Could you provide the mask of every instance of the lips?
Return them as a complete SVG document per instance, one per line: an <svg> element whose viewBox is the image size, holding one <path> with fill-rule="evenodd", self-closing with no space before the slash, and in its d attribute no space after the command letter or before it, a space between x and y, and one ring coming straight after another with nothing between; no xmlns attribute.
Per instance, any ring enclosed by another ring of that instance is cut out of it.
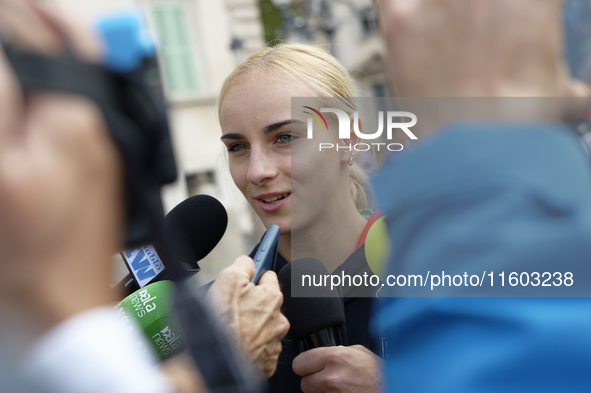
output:
<svg viewBox="0 0 591 393"><path fill-rule="evenodd" d="M291 193L287 192L285 193L273 193L260 195L255 198L256 202L261 209L265 211L270 212L275 211L282 207L290 199Z"/></svg>
<svg viewBox="0 0 591 393"><path fill-rule="evenodd" d="M268 203L270 204L275 203L279 200L281 200L290 195L288 194L290 193L286 193L284 194L278 195L267 198L260 198L263 202Z"/></svg>

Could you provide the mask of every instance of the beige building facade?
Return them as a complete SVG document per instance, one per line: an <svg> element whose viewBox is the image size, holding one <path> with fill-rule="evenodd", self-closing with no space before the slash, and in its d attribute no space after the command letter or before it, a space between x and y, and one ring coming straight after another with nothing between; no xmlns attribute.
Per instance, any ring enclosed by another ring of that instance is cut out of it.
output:
<svg viewBox="0 0 591 393"><path fill-rule="evenodd" d="M259 0L43 0L46 5L84 21L91 21L100 16L131 7L139 7L146 17L148 25L159 43L160 62L164 81L170 122L179 171L179 181L163 190L165 209L169 210L187 197L196 194L209 194L220 200L228 211L229 219L228 228L219 246L201 263L203 280L211 280L221 268L232 262L235 257L250 250L264 230L233 183L228 173L226 152L219 138L221 133L217 116L217 96L224 79L248 53L265 45ZM359 94L366 96L385 94L385 82L381 41L376 33L375 24L371 14L373 7L371 0L307 0L311 8L322 6L328 9L331 21L336 25L331 39L322 33L322 21L311 15L306 16L310 29L317 29L311 38L312 42L330 45L331 50L359 82ZM299 1L300 6L307 1Z"/></svg>

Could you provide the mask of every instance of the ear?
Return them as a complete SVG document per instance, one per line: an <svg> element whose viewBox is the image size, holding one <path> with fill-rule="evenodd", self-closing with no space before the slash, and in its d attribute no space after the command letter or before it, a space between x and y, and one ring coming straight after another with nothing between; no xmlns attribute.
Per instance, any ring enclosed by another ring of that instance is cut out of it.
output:
<svg viewBox="0 0 591 393"><path fill-rule="evenodd" d="M351 133L350 138L345 139L341 139L341 145L348 147L345 149L340 150L342 162L349 162L349 160L354 160L360 155L360 151L354 149L356 145L361 142L361 138L355 133L354 128L354 120L353 116L350 116L350 127ZM359 120L358 128L360 132L363 132L363 128L361 120ZM347 148L351 145L351 151Z"/></svg>

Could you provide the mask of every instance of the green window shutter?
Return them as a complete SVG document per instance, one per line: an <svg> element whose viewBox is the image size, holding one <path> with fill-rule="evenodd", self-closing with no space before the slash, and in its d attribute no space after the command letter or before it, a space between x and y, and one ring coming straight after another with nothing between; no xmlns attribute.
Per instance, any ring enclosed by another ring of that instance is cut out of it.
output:
<svg viewBox="0 0 591 393"><path fill-rule="evenodd" d="M184 3L160 3L152 5L151 10L155 32L159 41L159 50L167 94L171 98L180 98L188 96L193 96L199 93L199 86L193 54L187 20L187 11Z"/></svg>

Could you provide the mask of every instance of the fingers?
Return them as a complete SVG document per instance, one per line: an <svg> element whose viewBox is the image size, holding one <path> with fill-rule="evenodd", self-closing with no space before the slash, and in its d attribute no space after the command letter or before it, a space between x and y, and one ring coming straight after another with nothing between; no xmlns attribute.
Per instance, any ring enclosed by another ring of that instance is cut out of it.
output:
<svg viewBox="0 0 591 393"><path fill-rule="evenodd" d="M96 34L87 28L88 24L78 19L70 18L55 14L50 10L44 8L40 5L29 0L0 0L0 28L2 32L12 43L30 50L43 53L56 53L64 50L66 44L70 45L79 57L92 61L99 61L102 45L100 40Z"/></svg>
<svg viewBox="0 0 591 393"><path fill-rule="evenodd" d="M297 375L304 376L319 372L324 369L328 357L334 352L336 347L322 347L311 349L302 353L295 358L292 365L294 371Z"/></svg>
<svg viewBox="0 0 591 393"><path fill-rule="evenodd" d="M61 47L61 41L59 36L53 28L47 22L41 13L39 8L34 6L30 1L24 0L0 0L0 25L4 34L13 42L18 45L36 51L48 53L58 51Z"/></svg>
<svg viewBox="0 0 591 393"><path fill-rule="evenodd" d="M362 345L357 345L359 344L350 346L348 347L350 348L364 352L368 354L373 355L373 352L371 351L367 348Z"/></svg>
<svg viewBox="0 0 591 393"><path fill-rule="evenodd" d="M289 321L280 311L283 304L283 294L280 289L276 273L272 271L266 271L259 281L258 288L265 289L266 297L273 310L275 317L274 326L275 324L275 338L281 341L289 331L290 325ZM278 350L281 350L280 346Z"/></svg>
<svg viewBox="0 0 591 393"><path fill-rule="evenodd" d="M275 288L279 289L279 285L277 275L275 272L271 271L266 271L261 277L259 281L259 286L263 286Z"/></svg>
<svg viewBox="0 0 591 393"><path fill-rule="evenodd" d="M246 274L249 280L253 278L255 274L255 268L254 261L249 256L243 255L237 258L236 258L232 265L232 267Z"/></svg>
<svg viewBox="0 0 591 393"><path fill-rule="evenodd" d="M92 23L87 21L54 13L51 9L47 9L38 4L34 3L34 8L42 19L56 32L61 40L65 40L67 42L61 42L62 47L65 44L69 45L69 49L73 49L77 56L87 61L96 62L100 62L103 51L103 43L99 36L92 30L87 27Z"/></svg>
<svg viewBox="0 0 591 393"><path fill-rule="evenodd" d="M274 373L277 367L277 363L282 349L282 341L289 329L289 323L285 317L281 314L279 310L275 310L271 312L271 317L260 329L256 334L258 337L251 339L250 346L246 347L250 356L259 367L267 378L271 377ZM253 335L243 332L242 337L247 339L240 344L248 346L248 338Z"/></svg>
<svg viewBox="0 0 591 393"><path fill-rule="evenodd" d="M301 388L304 393L325 392L381 392L381 378L379 358L365 347L358 345L348 347L342 346L317 348L304 352L294 359L293 368L294 372L302 377Z"/></svg>
<svg viewBox="0 0 591 393"><path fill-rule="evenodd" d="M217 277L209 292L209 294L215 298L225 294L227 296L233 293L239 288L244 287L248 284L255 273L255 269L254 262L248 256L242 255L234 260L232 264L220 272Z"/></svg>
<svg viewBox="0 0 591 393"><path fill-rule="evenodd" d="M262 371L266 378L270 378L275 372L277 368L278 361L282 348L281 337L267 344L267 352L265 356L261 357L260 363L260 367Z"/></svg>
<svg viewBox="0 0 591 393"><path fill-rule="evenodd" d="M290 324L288 319L279 311L277 315L276 330L276 337L281 343L281 341L287 334L290 328ZM281 351L281 344L277 350Z"/></svg>
<svg viewBox="0 0 591 393"><path fill-rule="evenodd" d="M276 274L270 271L265 273L257 286L249 282L256 272L253 260L246 256L237 257L232 265L222 271L210 289L208 296L212 296L219 316L224 320L239 344L267 378L275 372L278 358L282 348L281 341L289 329L289 323L286 317L280 311L283 300L283 296L280 290Z"/></svg>
<svg viewBox="0 0 591 393"><path fill-rule="evenodd" d="M62 52L64 48L64 40L71 44L77 55L88 60L95 61L99 59L101 52L101 45L100 40L96 34L79 20L67 21L45 9L31 0L0 0L0 32L8 41L17 46L33 51L49 54ZM0 53L0 147L4 147L10 136L17 134L18 122L23 113L21 92L14 74L3 53ZM75 113L72 109L69 113Z"/></svg>
<svg viewBox="0 0 591 393"><path fill-rule="evenodd" d="M315 348L304 352L294 359L293 365L293 369L295 373L302 376L301 389L304 393L313 393L336 392L346 391L347 385L351 385L347 379L346 374L349 372L346 359L349 348L340 346L338 347L329 347Z"/></svg>

